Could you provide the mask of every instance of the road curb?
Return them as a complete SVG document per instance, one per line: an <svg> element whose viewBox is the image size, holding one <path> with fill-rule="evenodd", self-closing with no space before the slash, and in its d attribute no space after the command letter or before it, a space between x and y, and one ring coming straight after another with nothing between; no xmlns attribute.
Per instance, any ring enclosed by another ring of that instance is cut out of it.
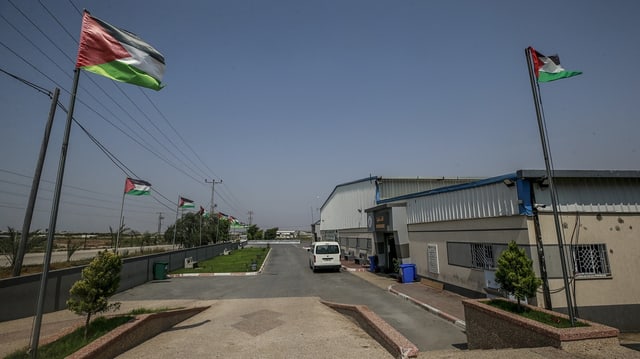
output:
<svg viewBox="0 0 640 359"><path fill-rule="evenodd" d="M399 332L366 306L362 305L354 305L338 303L320 300L321 303L344 315L351 317L357 322L359 326L393 355L398 358L416 358L420 352L416 346Z"/></svg>
<svg viewBox="0 0 640 359"><path fill-rule="evenodd" d="M392 284L388 288L389 292L411 302L419 307L428 311L433 314L438 316L448 321L462 329L466 331L466 322L452 315L442 311L441 310L422 302L416 299L398 291L394 289Z"/></svg>
<svg viewBox="0 0 640 359"><path fill-rule="evenodd" d="M192 277L202 277L225 276L255 276L261 273L258 271L256 272L240 272L218 273L190 273L176 274L172 274L168 275L168 278Z"/></svg>
<svg viewBox="0 0 640 359"><path fill-rule="evenodd" d="M258 275L262 273L271 253L271 250L269 250L266 257L265 257L259 270L255 272L240 272L206 273L193 273L171 274L166 275L168 278L191 277L200 277L223 276L254 276Z"/></svg>
<svg viewBox="0 0 640 359"><path fill-rule="evenodd" d="M342 265L343 266L341 266L344 271L353 272L365 272L367 271L366 268L353 268Z"/></svg>

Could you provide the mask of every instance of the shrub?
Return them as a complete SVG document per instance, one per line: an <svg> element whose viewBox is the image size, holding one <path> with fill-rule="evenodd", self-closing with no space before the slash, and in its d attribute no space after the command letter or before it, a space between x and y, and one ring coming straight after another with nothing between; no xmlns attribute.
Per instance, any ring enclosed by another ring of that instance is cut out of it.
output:
<svg viewBox="0 0 640 359"><path fill-rule="evenodd" d="M111 310L117 310L120 303L108 304L108 298L115 294L119 285L122 262L120 258L116 253L106 251L98 253L88 266L83 269L81 279L76 282L70 290L70 298L67 302L68 309L79 315L86 314L85 327L85 338L87 337L90 320L93 314L105 312Z"/></svg>
<svg viewBox="0 0 640 359"><path fill-rule="evenodd" d="M502 253L498 259L497 270L495 274L496 282L500 284L500 288L504 291L514 296L517 300L518 308L521 308L520 301L527 298L535 295L536 291L541 284L541 280L535 276L532 265L532 260L528 258L524 250L518 247L514 240L508 244L508 248Z"/></svg>

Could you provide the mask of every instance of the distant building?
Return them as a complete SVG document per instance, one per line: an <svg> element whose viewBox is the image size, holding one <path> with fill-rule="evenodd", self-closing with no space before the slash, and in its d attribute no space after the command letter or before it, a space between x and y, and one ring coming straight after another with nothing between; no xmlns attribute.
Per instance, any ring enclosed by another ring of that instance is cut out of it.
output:
<svg viewBox="0 0 640 359"><path fill-rule="evenodd" d="M296 238L296 231L290 231L278 230L276 233L276 238L279 239L291 239Z"/></svg>

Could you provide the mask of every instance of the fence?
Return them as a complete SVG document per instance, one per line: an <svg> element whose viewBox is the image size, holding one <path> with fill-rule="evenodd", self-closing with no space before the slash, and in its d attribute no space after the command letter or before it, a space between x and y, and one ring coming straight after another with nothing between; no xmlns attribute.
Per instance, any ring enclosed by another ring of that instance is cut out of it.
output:
<svg viewBox="0 0 640 359"><path fill-rule="evenodd" d="M191 257L199 261L209 259L221 254L226 250L234 250L238 248L238 243L229 242L204 246L124 259L118 293L145 283L153 279L153 267L156 262L168 263L168 270L172 271L184 267L184 258ZM35 274L0 280L0 321L7 321L35 315L40 284L41 274ZM45 313L66 309L66 302L69 297L69 290L74 283L81 278L82 266L64 269L51 271L48 274L44 309Z"/></svg>

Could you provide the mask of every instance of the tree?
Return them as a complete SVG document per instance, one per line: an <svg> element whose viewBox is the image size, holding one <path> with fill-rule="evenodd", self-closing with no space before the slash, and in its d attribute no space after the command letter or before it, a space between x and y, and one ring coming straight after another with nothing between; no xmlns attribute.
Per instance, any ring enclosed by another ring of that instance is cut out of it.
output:
<svg viewBox="0 0 640 359"><path fill-rule="evenodd" d="M8 233L8 237L0 238L0 251L9 261L11 268L14 265L18 250L19 240L19 233L15 229L11 227L7 227Z"/></svg>
<svg viewBox="0 0 640 359"><path fill-rule="evenodd" d="M10 268L19 264L17 259L20 240L20 232L17 232L13 227L7 227L7 232L8 236L0 238L0 254L4 255L8 259ZM40 230L39 230L29 233L26 244L25 253L29 252L34 248L46 242L46 237L41 234ZM14 268L14 275L16 276L20 275L21 268Z"/></svg>
<svg viewBox="0 0 640 359"><path fill-rule="evenodd" d="M115 248L118 237L118 233L113 231L113 227L109 226L109 230L111 238L111 248ZM124 223L118 230L120 234L119 239L120 237L120 241L123 241L123 235L131 229L127 227L126 227Z"/></svg>
<svg viewBox="0 0 640 359"><path fill-rule="evenodd" d="M257 235L259 231L259 227L255 224L250 226L247 229L247 239L249 240L251 240L262 239L257 237Z"/></svg>
<svg viewBox="0 0 640 359"><path fill-rule="evenodd" d="M164 235L165 241L172 244L174 233L174 228L176 228L175 233L175 242L186 248L197 246L202 242L203 244L210 243L214 243L229 240L229 235L230 223L228 220L214 216L202 216L196 213L188 213L183 216L175 223L167 228Z"/></svg>
<svg viewBox="0 0 640 359"><path fill-rule="evenodd" d="M264 233L264 239L267 240L275 240L277 236L278 227L274 227L274 228L267 229Z"/></svg>
<svg viewBox="0 0 640 359"><path fill-rule="evenodd" d="M115 253L107 251L99 252L88 266L83 269L81 279L74 283L70 291L70 299L66 301L68 309L79 315L86 315L84 337L87 338L88 332L88 327L93 314L105 312L111 310L117 310L121 303L109 303L108 298L112 296L117 291L120 281L120 274L122 266L121 258Z"/></svg>
<svg viewBox="0 0 640 359"><path fill-rule="evenodd" d="M538 288L541 284L541 280L535 276L532 264L532 260L528 258L524 250L518 247L514 240L508 244L508 248L502 253L498 259L497 270L495 274L496 281L502 290L514 296L517 300L518 308L521 308L521 300L534 296Z"/></svg>
<svg viewBox="0 0 640 359"><path fill-rule="evenodd" d="M71 237L70 237L68 238L67 239L66 246L67 258L67 262L70 262L72 256L78 248L79 248L83 245L78 241L73 241Z"/></svg>

